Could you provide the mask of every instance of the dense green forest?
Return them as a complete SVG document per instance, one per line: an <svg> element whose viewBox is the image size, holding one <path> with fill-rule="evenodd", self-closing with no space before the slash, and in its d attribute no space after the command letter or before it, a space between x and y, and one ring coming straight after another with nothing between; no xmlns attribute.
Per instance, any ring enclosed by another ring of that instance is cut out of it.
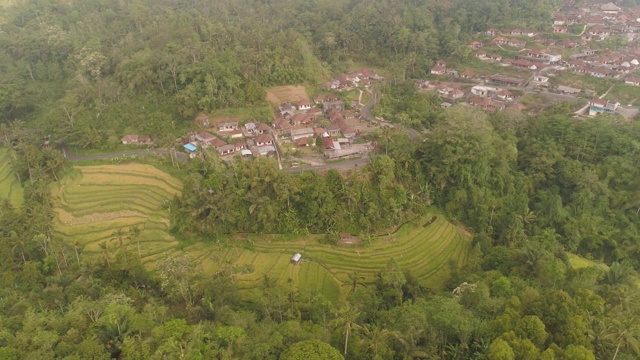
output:
<svg viewBox="0 0 640 360"><path fill-rule="evenodd" d="M58 140L82 147L111 147L125 130L162 136L179 134L199 110L211 111L223 108L264 104L264 87L304 82L315 84L328 80L332 72L343 69L348 60L389 68L395 80L424 75L439 57L463 59L471 55L467 46L469 35L492 26L545 26L551 18L556 4L549 0L534 2L520 0L502 1L477 0L433 1L347 1L343 0L217 1L136 0L115 2L104 0L81 1L19 0L0 19L0 123L21 119L37 125Z"/></svg>
<svg viewBox="0 0 640 360"><path fill-rule="evenodd" d="M354 273L346 301L328 302L321 293L301 293L266 276L258 289L239 290L231 274L204 275L188 257L173 257L160 261L152 273L142 266L136 253L117 251L111 260L86 257L73 245L62 241L52 232L48 185L69 166L52 151L39 149L39 133L12 144L13 161L25 187L25 205L17 209L3 202L0 220L2 285L0 357L8 359L52 358L81 359L215 358L222 359L296 359L320 352L319 358L382 359L633 359L639 357L640 315L637 242L638 237L637 164L638 125L607 117L578 122L567 116L563 105L535 117L508 112L486 117L466 108L451 108L440 114L423 142L415 143L399 132L387 133L388 155L379 155L366 167L352 172L346 179L331 171L327 175L282 173L270 161L241 162L224 165L214 156L193 162L185 170L185 195L172 205L175 231L194 236L200 233L226 242L233 239L223 234L236 231L302 233L309 231L326 232L357 228L364 233L401 221L434 205L474 229L474 252L464 268L455 270L445 289L425 289L412 275L412 269L401 269L392 258L373 283L363 284ZM566 256L568 249L607 265L574 268Z"/></svg>
<svg viewBox="0 0 640 360"><path fill-rule="evenodd" d="M423 75L438 57L465 58L468 36L491 26L545 27L558 3L550 1L301 1L70 1L18 0L0 15L0 146L8 148L11 165L24 189L24 203L18 207L0 198L0 359L492 359L630 359L640 358L640 253L640 173L637 155L640 143L639 124L605 116L583 121L572 120L569 104L559 104L536 116L505 112L489 115L466 108L434 109L437 100L417 93L407 78ZM350 275L348 295L333 303L319 293L305 293L265 276L257 289L240 289L231 273L207 274L187 255L160 259L152 270L142 265L137 254L115 249L111 257L85 257L78 244L64 242L52 228L51 185L74 167L55 149L41 146L45 137L83 147L108 147L126 130L153 133L169 140L189 125L196 111L264 105L264 88L272 85L321 82L351 61L379 66L390 73L378 111L396 122L424 130L418 142L400 130L385 129L377 135L381 150L369 163L344 175L332 170L325 174L281 172L269 159L223 162L213 153L182 166L183 195L168 203L173 233L182 241L217 241L220 246L231 246L236 233L326 234L327 247L339 231L363 235L365 247L376 235L433 210L473 232L473 252L464 268L451 267L451 277L444 288L426 288L392 258L371 283L364 283L357 273ZM579 254L592 266L578 267L570 262L569 253Z"/></svg>

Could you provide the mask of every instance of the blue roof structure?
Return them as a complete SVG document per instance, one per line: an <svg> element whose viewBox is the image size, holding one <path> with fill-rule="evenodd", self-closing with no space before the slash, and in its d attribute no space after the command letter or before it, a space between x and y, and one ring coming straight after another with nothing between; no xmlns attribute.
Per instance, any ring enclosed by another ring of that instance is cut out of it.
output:
<svg viewBox="0 0 640 360"><path fill-rule="evenodd" d="M194 145L190 143L186 144L185 143L184 147L187 151L191 152L195 152L197 149L198 148Z"/></svg>

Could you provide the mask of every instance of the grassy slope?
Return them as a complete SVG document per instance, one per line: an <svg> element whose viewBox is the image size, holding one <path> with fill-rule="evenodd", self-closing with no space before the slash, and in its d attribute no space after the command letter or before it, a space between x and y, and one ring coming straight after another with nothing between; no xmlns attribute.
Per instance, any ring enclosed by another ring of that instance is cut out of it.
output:
<svg viewBox="0 0 640 360"><path fill-rule="evenodd" d="M23 194L23 190L12 169L8 149L0 149L0 198L8 198L14 206L19 206L24 202Z"/></svg>
<svg viewBox="0 0 640 360"><path fill-rule="evenodd" d="M106 241L112 255L121 250L112 233L119 229L127 230L134 225L145 227L140 239L142 259L150 269L155 266L156 260L184 251L199 264L203 272L211 274L222 271L230 272L241 289L249 290L256 289L265 275L285 286L291 284L304 294L321 293L333 300L345 295L348 287L340 285L348 281L348 275L355 271L369 282L373 281L377 272L384 268L392 256L403 269L409 269L424 285L434 289L442 286L449 276L449 263L453 260L459 266L466 262L470 249L470 239L440 215L432 225L424 226L430 216L405 224L394 233L377 237L372 247L331 246L318 243L319 235L295 239L278 236L247 235L235 242L241 246L199 243L181 248L177 240L168 234L168 214L161 204L180 192L181 185L178 180L149 165L127 164L112 165L77 166L75 172L52 186L56 214L54 222L57 233L69 242L78 244L84 256L100 259L104 256L99 244ZM297 252L303 253L303 261L297 265L290 264L290 257ZM125 240L123 250L137 252L137 243Z"/></svg>

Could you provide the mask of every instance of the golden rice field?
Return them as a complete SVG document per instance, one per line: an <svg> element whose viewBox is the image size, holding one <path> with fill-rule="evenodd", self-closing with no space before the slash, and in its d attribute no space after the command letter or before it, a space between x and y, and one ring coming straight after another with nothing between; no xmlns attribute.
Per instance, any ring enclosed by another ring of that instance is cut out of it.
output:
<svg viewBox="0 0 640 360"><path fill-rule="evenodd" d="M169 227L168 212L163 205L181 192L182 186L181 182L173 177L149 165L139 164L76 166L73 173L52 186L52 192L55 212L54 227L58 235L71 243L79 246L84 256L112 256L118 251L138 252L138 241L124 240L121 248L119 240L115 239L114 232L121 229L127 234L134 225L143 229L139 238L140 252L143 262L150 262L157 257L175 249L178 243L168 232ZM107 252L99 246L104 241L108 247Z"/></svg>
<svg viewBox="0 0 640 360"><path fill-rule="evenodd" d="M15 206L19 206L24 202L23 193L23 189L12 168L8 149L0 148L0 198L7 198Z"/></svg>

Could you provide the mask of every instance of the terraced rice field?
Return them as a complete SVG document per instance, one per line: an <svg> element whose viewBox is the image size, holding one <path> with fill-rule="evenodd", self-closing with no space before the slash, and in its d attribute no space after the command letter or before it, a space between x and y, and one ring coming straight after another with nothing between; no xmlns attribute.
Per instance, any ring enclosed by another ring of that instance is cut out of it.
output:
<svg viewBox="0 0 640 360"><path fill-rule="evenodd" d="M300 292L319 292L330 298L337 298L348 289L341 284L348 282L349 273L357 272L369 282L373 281L376 273L385 268L390 258L394 257L401 267L409 270L427 287L436 289L441 287L449 277L449 262L454 261L459 267L466 262L471 248L469 237L441 216L432 224L425 226L430 216L414 222L406 224L394 234L378 237L371 248L360 248L348 246L332 246L320 244L312 239L303 239L296 241L269 241L256 237L253 241L256 251L234 248L225 250L215 255L204 256L209 269L227 270L235 273L234 277L240 288L250 289L258 285L265 275L285 286L291 279ZM290 263L291 256L299 251L303 256L303 261L296 265ZM242 271L249 268L250 272Z"/></svg>
<svg viewBox="0 0 640 360"><path fill-rule="evenodd" d="M0 148L0 198L8 198L14 206L19 206L24 202L23 193L23 189L12 168L8 150Z"/></svg>
<svg viewBox="0 0 640 360"><path fill-rule="evenodd" d="M459 266L466 262L470 251L470 237L440 216L431 224L431 215L404 225L393 234L377 237L372 247L334 246L319 244L316 236L284 241L267 236L247 235L244 240L251 248L200 243L179 249L178 242L167 231L169 227L168 212L163 207L163 203L179 193L182 186L180 181L149 165L128 164L122 165L77 166L73 175L68 176L52 188L56 216L54 220L56 232L70 243L79 245L83 255L101 259L106 255L99 245L106 242L112 256L119 251L137 252L137 242L125 239L122 250L118 240L114 239L114 232L122 228L127 233L132 226L140 226L143 230L139 240L142 260L151 269L159 259L183 252L189 255L199 266L199 270L207 274L229 272L240 289L251 290L257 288L266 276L284 286L292 285L304 294L319 293L334 301L347 293L348 274L356 272L370 283L375 279L375 274L384 268L393 256L403 269L409 269L427 287L436 289L441 287L449 275L449 264L452 260ZM291 264L290 259L298 251L304 256L299 264Z"/></svg>
<svg viewBox="0 0 640 360"><path fill-rule="evenodd" d="M151 264L158 258L176 250L177 241L167 232L169 226L168 213L162 204L181 192L182 186L180 181L149 165L138 164L78 166L74 174L66 177L58 184L54 184L52 190L55 212L54 225L57 233L72 244L78 244L85 256L105 256L99 244L106 241L112 255L122 250L138 253L138 243L125 238L123 246L124 250L120 248L119 241L114 239L113 233L121 229L126 233L134 226L139 226L142 230L139 240L140 252L143 262Z"/></svg>

